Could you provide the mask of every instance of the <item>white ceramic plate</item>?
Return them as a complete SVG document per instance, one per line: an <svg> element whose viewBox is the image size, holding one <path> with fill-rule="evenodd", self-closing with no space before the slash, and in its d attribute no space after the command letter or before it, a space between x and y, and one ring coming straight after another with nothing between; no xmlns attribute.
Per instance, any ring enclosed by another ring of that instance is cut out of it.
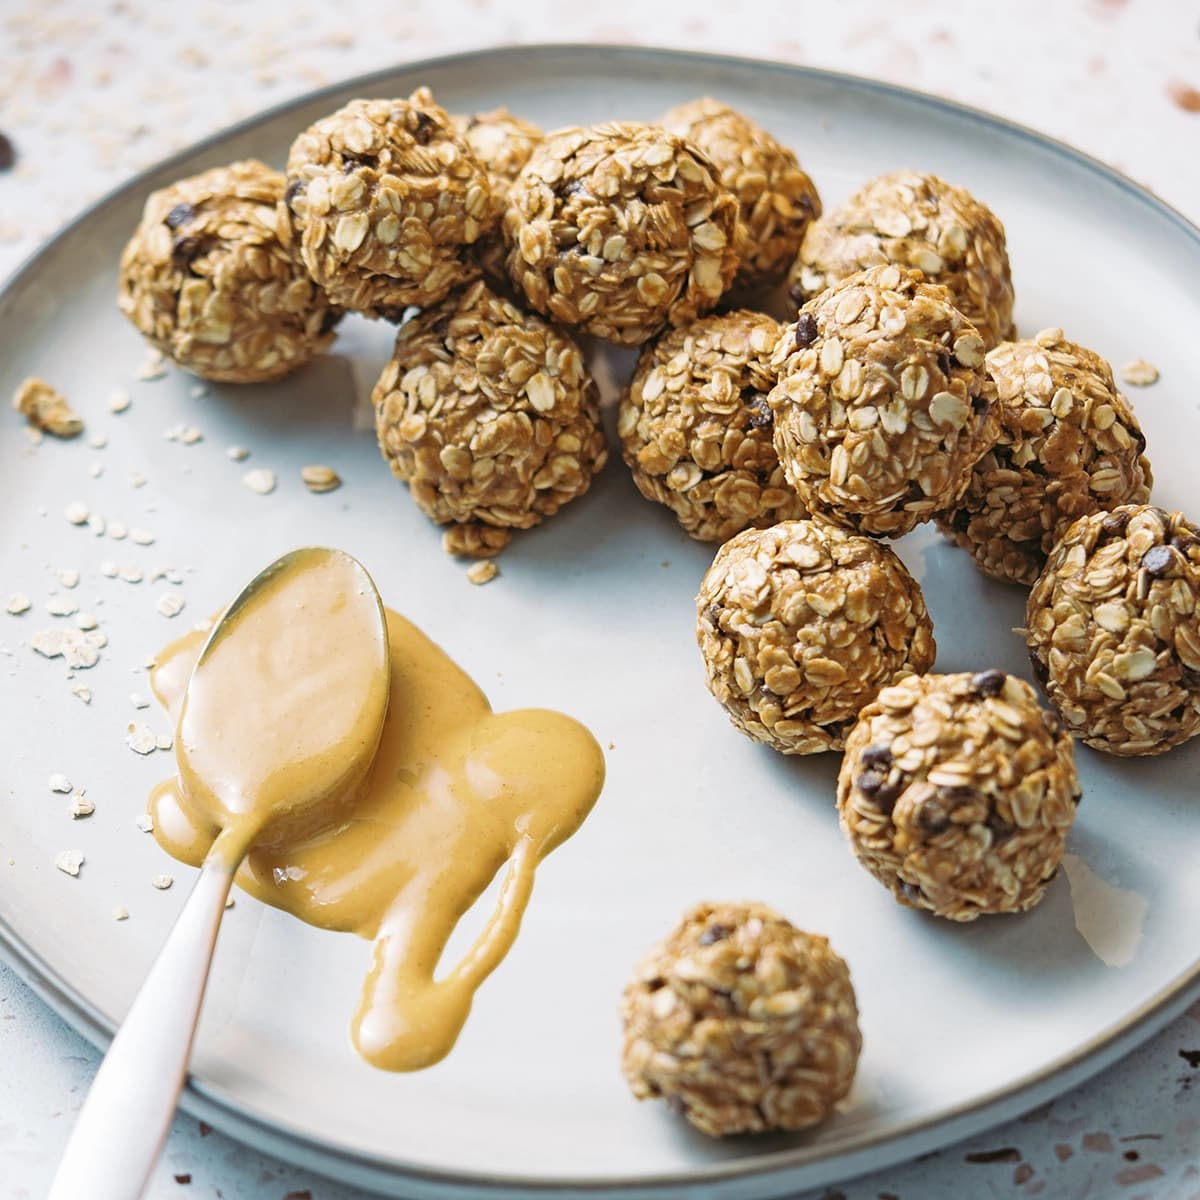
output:
<svg viewBox="0 0 1200 1200"><path fill-rule="evenodd" d="M442 1065L410 1077L377 1073L355 1057L346 1034L369 948L354 938L318 932L244 897L228 916L184 1106L237 1136L357 1183L418 1197L576 1188L759 1197L880 1166L983 1127L1074 1083L1150 1035L1196 994L1200 743L1158 760L1123 762L1080 751L1085 795L1066 870L1033 914L958 927L903 910L853 862L839 835L832 799L837 757L789 761L740 737L705 691L692 633L694 592L713 551L684 537L667 513L640 500L616 456L589 496L506 552L499 580L475 589L378 458L365 399L389 348L389 327L348 320L331 355L276 387L207 386L174 371L156 382L133 382L146 350L113 306L117 256L151 187L247 154L281 164L294 132L354 96L403 94L425 82L452 111L506 105L544 125L653 116L706 91L730 100L796 148L830 206L872 174L904 166L933 171L972 189L1007 223L1022 331L1058 324L1117 363L1142 355L1161 366L1162 383L1134 396L1156 470L1158 503L1196 510L1200 412L1189 360L1200 323L1200 234L1149 195L1079 154L998 120L887 86L788 67L642 49L542 47L496 51L425 63L337 87L244 124L130 183L54 240L15 277L0 301L0 395L26 374L46 375L110 441L29 446L10 414L0 439L0 592L27 591L36 611L0 620L4 747L0 776L0 940L21 973L89 1038L107 1041L182 901L190 875L134 827L149 787L172 769L168 753L138 759L122 742L131 718L166 729L158 710L135 714L127 695L147 691L142 658L228 598L263 564L297 543L336 543L365 561L388 601L418 622L482 683L496 706L555 705L588 723L609 751L607 789L581 832L546 862L515 951L484 987L459 1046ZM852 966L866 1042L857 1082L842 1112L809 1135L714 1143L690 1132L661 1105L636 1105L618 1074L617 997L633 960L699 898L759 898L830 939ZM998 666L1025 674L1021 591L982 580L964 556L925 530L898 545L924 586L937 631L940 671ZM89 707L71 694L63 665L32 653L28 636L58 622L43 607L61 567L83 572L75 597L110 638L99 666L78 676L95 694ZM154 610L164 585L105 578L101 562L184 568L187 612L170 622ZM97 536L62 517L71 501L156 534L150 548ZM96 815L73 824L46 778L59 770L89 791ZM297 475L305 462L330 463L347 483L331 495L308 495ZM251 465L275 469L278 491L258 497L239 482ZM610 400L633 359L609 353L598 366ZM54 870L54 854L69 847L87 854L79 879ZM162 436L180 422L198 426L205 440L189 446ZM120 385L134 394L130 411L112 416L107 398ZM234 442L253 451L244 466L225 457ZM179 881L168 893L149 884L163 870Z"/></svg>

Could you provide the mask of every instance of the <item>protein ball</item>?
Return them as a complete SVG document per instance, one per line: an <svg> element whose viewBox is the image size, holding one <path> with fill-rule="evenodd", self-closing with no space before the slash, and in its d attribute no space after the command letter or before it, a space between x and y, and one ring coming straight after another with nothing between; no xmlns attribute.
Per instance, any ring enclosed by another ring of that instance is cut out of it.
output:
<svg viewBox="0 0 1200 1200"><path fill-rule="evenodd" d="M954 509L938 516L938 525L972 555L984 574L1003 580L1032 585L1056 541L1076 517L1125 503L1143 503L1150 498L1151 466L1142 453L1146 443L1132 410L1114 383L1110 365L1093 352L1064 339L1061 329L1048 329L1031 341L1003 343L987 355L986 368L998 391L998 442L975 464L968 489Z"/></svg>
<svg viewBox="0 0 1200 1200"><path fill-rule="evenodd" d="M936 650L931 622L919 586L890 548L821 521L800 520L741 533L722 545L703 581L697 600L697 634L710 690L742 732L786 754L807 754L840 749L861 708L882 688L914 672L923 673L932 666Z"/></svg>
<svg viewBox="0 0 1200 1200"><path fill-rule="evenodd" d="M731 282L737 267L737 200L718 180L715 169L698 150L661 128L633 123L609 123L589 128L569 128L551 135L537 148L511 188L503 222L509 277L537 311L611 342L639 346L667 323L683 325L714 307Z"/></svg>
<svg viewBox="0 0 1200 1200"><path fill-rule="evenodd" d="M544 136L539 127L510 113L503 107L490 112L467 115L452 115L451 120L455 130L488 173L493 194L502 205L507 203L509 188ZM474 253L490 282L507 288L508 278L505 263L505 248L501 231L498 226L475 242Z"/></svg>
<svg viewBox="0 0 1200 1200"><path fill-rule="evenodd" d="M1181 514L1152 506L1128 505L1081 517L1069 527L1049 557L1027 600L1026 635L1035 674L1070 730L1092 748L1120 756L1156 755L1200 734L1200 529Z"/></svg>
<svg viewBox="0 0 1200 1200"><path fill-rule="evenodd" d="M324 291L310 280L298 254L283 204L285 176L252 159L202 172L149 195L140 224L120 256L118 308L156 348L182 368L210 380L245 383L277 380L329 347L338 315Z"/></svg>
<svg viewBox="0 0 1200 1200"><path fill-rule="evenodd" d="M1029 684L996 669L974 674L912 676L884 689L863 711L848 739L838 782L840 824L858 860L904 904L957 922L972 921L982 914L1026 911L1038 903L1059 866L1080 795L1071 738L1056 715L1040 708Z"/></svg>
<svg viewBox="0 0 1200 1200"><path fill-rule="evenodd" d="M821 212L821 203L814 183L800 167L796 155L750 118L707 96L673 108L658 123L702 151L715 167L721 181L737 198L745 240L741 246L741 261L734 283L735 288L749 290L779 284L796 257L807 227Z"/></svg>
<svg viewBox="0 0 1200 1200"><path fill-rule="evenodd" d="M603 466L607 454L599 422L598 391L572 338L540 318L526 314L479 280L399 328L393 354L372 394L380 447L393 472L408 484L415 502L436 522L464 527L447 540L447 550L475 557L493 556L507 544L511 529L532 527L587 490L593 474Z"/></svg>
<svg viewBox="0 0 1200 1200"><path fill-rule="evenodd" d="M897 538L957 502L968 487L975 462L994 444L998 426L994 386L985 374L983 341L973 325L956 309L946 288L924 282L920 273L888 265L850 276L806 304L778 343L772 362L780 380L768 398L775 415L774 441L783 469L809 510L864 533Z"/></svg>
<svg viewBox="0 0 1200 1200"><path fill-rule="evenodd" d="M355 100L308 128L293 143L287 160L288 199L300 236L301 253L311 274L341 306L372 316L398 316L407 305L427 306L440 300L453 288L477 276L480 269L466 250L498 222L501 204L493 194L487 171L475 158L427 89L419 89L407 100Z"/></svg>
<svg viewBox="0 0 1200 1200"><path fill-rule="evenodd" d="M856 1001L847 966L822 936L803 932L767 906L755 903L699 904L685 915L677 928L639 963L622 996L623 1072L637 1099L663 1097L700 1131L713 1136L804 1129L824 1119L852 1085L861 1048Z"/></svg>
<svg viewBox="0 0 1200 1200"><path fill-rule="evenodd" d="M673 510L684 530L697 540L720 542L749 526L765 526L808 513L783 474L772 442L772 416L765 399L774 381L769 362L782 327L768 316L742 310L703 317L687 326L669 330L644 347L620 405L617 425L625 460L642 495Z"/></svg>
<svg viewBox="0 0 1200 1200"><path fill-rule="evenodd" d="M956 307L974 324L988 348L1014 336L1012 317L1014 298L1004 227L994 214L962 188L952 186L936 176L906 171L875 177L843 204L810 225L788 279L798 305L860 270L889 263L923 272L928 280L948 287Z"/></svg>

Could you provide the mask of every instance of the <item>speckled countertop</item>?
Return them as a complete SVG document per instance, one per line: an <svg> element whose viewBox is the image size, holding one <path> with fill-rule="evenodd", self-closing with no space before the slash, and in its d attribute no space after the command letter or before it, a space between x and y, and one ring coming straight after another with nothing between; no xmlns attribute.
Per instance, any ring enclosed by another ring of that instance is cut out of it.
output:
<svg viewBox="0 0 1200 1200"><path fill-rule="evenodd" d="M415 0L388 6L361 0L315 3L219 0L184 5L76 0L4 0L0 13L0 168L0 278L97 196L157 159L253 112L326 83L407 60L486 45L553 40L635 42L766 56L874 76L968 102L1043 130L1113 164L1200 222L1200 5L1189 0L1010 0L1006 3L852 0L839 4L749 3L723 21L707 6L677 2L584 4L576 0ZM1184 1200L1200 1194L1200 1021L1199 1004L1140 1050L1093 1081L1019 1120L934 1155L812 1196L813 1200L951 1200L1015 1196ZM0 966L0 1200L42 1196L97 1058L95 1052ZM359 1192L310 1176L247 1149L187 1118L179 1118L150 1193L153 1197L291 1200L352 1200Z"/></svg>

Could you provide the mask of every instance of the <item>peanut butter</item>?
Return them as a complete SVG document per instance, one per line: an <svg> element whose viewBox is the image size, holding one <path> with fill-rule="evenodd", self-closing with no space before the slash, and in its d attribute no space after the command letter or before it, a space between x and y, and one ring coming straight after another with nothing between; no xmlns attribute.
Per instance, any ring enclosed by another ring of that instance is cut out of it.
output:
<svg viewBox="0 0 1200 1200"><path fill-rule="evenodd" d="M252 850L238 874L237 883L260 899L321 928L354 932L375 942L371 964L351 1030L355 1046L370 1063L388 1070L415 1070L436 1063L450 1050L467 1017L476 989L503 959L516 936L540 860L577 829L598 797L604 778L604 756L586 728L560 713L533 709L496 714L474 682L409 621L389 610L390 704L368 779L343 797L335 822L317 830L280 823L281 836ZM149 801L157 840L174 857L196 865L203 860L221 824L194 802L188 776L160 784ZM173 715L197 716L193 699L184 700L191 671L204 639L196 632L163 650L152 678L155 695ZM502 867L506 871L496 909L464 959L435 979L442 952L457 923ZM239 705L274 704L266 682L246 665L241 673L232 665L225 684ZM260 763L287 752L285 740L243 750ZM213 710L212 717L236 743L225 714ZM268 603L260 615L265 622L285 618Z"/></svg>

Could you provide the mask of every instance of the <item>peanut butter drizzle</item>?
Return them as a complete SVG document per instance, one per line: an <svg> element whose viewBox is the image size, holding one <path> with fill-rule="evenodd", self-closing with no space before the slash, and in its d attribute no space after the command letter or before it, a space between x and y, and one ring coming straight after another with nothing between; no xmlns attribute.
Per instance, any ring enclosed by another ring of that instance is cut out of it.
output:
<svg viewBox="0 0 1200 1200"><path fill-rule="evenodd" d="M372 1065L403 1072L430 1066L449 1053L469 1013L475 991L502 960L517 934L539 861L579 827L597 798L605 778L602 752L586 728L560 713L535 709L495 714L477 685L413 624L391 611L386 612L391 661L390 703L371 775L347 801L335 826L252 850L237 877L240 887L318 927L355 933L375 941L372 961L351 1031L355 1047ZM169 780L154 790L149 801L157 840L172 856L195 865L202 861L218 829L186 802L178 780ZM465 957L439 980L434 973L454 927L502 867L506 869L497 908ZM157 698L176 716L204 635L190 634L161 652L151 680ZM255 689L253 678L239 679L240 689Z"/></svg>

